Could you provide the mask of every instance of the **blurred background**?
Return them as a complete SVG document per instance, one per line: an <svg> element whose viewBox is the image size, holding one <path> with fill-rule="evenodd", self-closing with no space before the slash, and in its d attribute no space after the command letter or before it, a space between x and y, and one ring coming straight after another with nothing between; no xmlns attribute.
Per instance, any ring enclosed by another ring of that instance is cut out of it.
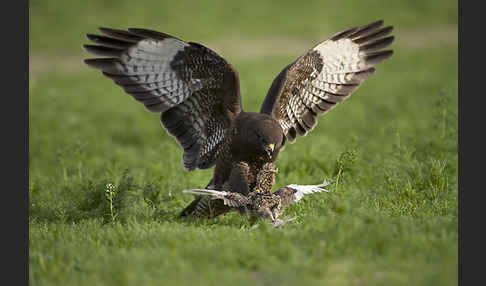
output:
<svg viewBox="0 0 486 286"><path fill-rule="evenodd" d="M299 1L250 1L243 3L232 1L145 1L139 4L126 0L76 1L67 3L51 0L32 0L30 4L30 52L32 72L53 68L58 65L42 66L42 59L64 62L63 68L85 68L75 64L75 58L84 56L80 46L86 42L84 34L96 32L96 28L102 26L126 28L131 27L144 27L162 31L190 41L203 42L224 55L230 61L247 58L288 55L292 58L335 31L384 18L386 24L396 25L397 48L415 48L438 47L457 43L457 1L400 1L396 0L386 1L319 1L315 0Z"/></svg>
<svg viewBox="0 0 486 286"><path fill-rule="evenodd" d="M145 1L141 3L125 0L77 1L32 0L30 4L29 85L30 97L30 162L31 174L38 172L54 172L55 152L73 142L98 144L98 152L88 157L94 160L101 154L109 156L118 150L109 142L101 143L113 136L118 140L134 140L145 146L160 145L166 135L159 129L157 115L146 113L143 107L133 104L120 88L94 70L89 69L82 61L90 55L82 49L82 45L88 43L85 33L96 33L99 26L119 28L140 27L162 31L188 41L199 42L216 51L235 67L240 75L242 100L246 110L259 110L260 105L274 77L289 63L312 47L337 31L381 19L385 19L385 25L394 25L396 39L392 47L395 51L393 59L380 65L372 84L366 83L360 88L359 95L351 101L354 114L366 113L366 117L386 118L387 122L394 121L394 111L403 114L408 119L393 122L394 128L398 125L420 127L428 120L419 115L427 112L426 102L435 102L433 94L457 88L457 1L376 1L246 1L242 3L235 1ZM345 112L330 112L325 120L320 120L319 128L323 129L327 120L332 121L326 129L333 128L332 119L354 127L349 132L370 131L366 122L374 118L363 118L342 122L341 118L349 118ZM350 133L338 131L333 134L338 142L349 137ZM335 110L345 109L350 102L345 102ZM143 148L139 148L134 156L140 157ZM299 141L312 141L314 135ZM110 128L103 128L101 124L110 124ZM44 167L42 171L36 167L38 163ZM127 138L136 132L137 138ZM335 128L342 131L347 125ZM451 100L457 102L456 95Z"/></svg>
<svg viewBox="0 0 486 286"><path fill-rule="evenodd" d="M30 271L31 285L160 285L160 277L174 280L182 274L184 284L250 283L274 281L276 285L325 282L331 285L427 285L455 285L457 281L457 151L458 3L450 0L326 1L311 0L239 1L87 0L83 1L30 0L29 59L29 135ZM175 216L192 198L179 193L181 189L204 187L211 177L212 170L200 170L190 173L183 171L181 147L160 127L158 114L149 113L101 73L84 65L83 59L91 57L81 46L87 44L86 33L98 33L97 27L127 28L134 27L157 30L188 41L198 42L214 50L234 66L239 73L243 106L246 111L258 111L272 80L286 65L329 36L347 28L366 24L380 19L395 27L394 57L376 66L377 72L354 93L353 97L319 119L319 124L308 137L300 138L279 155L276 187L292 183L315 183L335 175L336 163L345 154L357 154L338 194L303 203L289 211L291 216L301 211L310 223L288 228L277 234L263 229L255 234L241 231L247 221L236 216L225 219L223 225L209 226L213 232L205 232L197 225L180 223ZM160 224L154 225L142 199L125 208L127 217L139 220L128 227L101 227L105 201L92 199L90 191L107 182L126 185L126 168L137 187L155 181L164 200L158 209ZM252 242L248 245L234 248L237 240ZM221 257L212 260L209 253L220 253ZM242 261L235 258L237 254L248 258ZM274 247L280 239L285 246ZM325 243L318 239L322 236L329 238ZM217 237L221 244L210 244ZM199 237L191 240L186 233Z"/></svg>

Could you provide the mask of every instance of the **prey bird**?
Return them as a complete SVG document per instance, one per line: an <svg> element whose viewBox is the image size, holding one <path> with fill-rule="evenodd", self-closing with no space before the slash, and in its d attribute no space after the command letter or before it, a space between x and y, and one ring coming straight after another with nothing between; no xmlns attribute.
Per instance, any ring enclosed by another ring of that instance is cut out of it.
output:
<svg viewBox="0 0 486 286"><path fill-rule="evenodd" d="M273 193L259 189L249 193L248 196L235 192L220 191L205 189L198 189L184 190L183 193L193 194L199 196L209 196L212 202L218 200L231 209L235 211L239 211L241 215L247 214L249 215L263 217L271 220L273 225L277 227L295 218L289 219L284 221L279 218L284 211L286 207L302 199L303 195L319 192L330 192L323 188L331 184L324 180L323 184L315 185L300 185L292 184L281 188L277 191ZM199 212L203 216L212 213L211 204L209 204L210 210L205 209L200 205L196 208L195 212Z"/></svg>
<svg viewBox="0 0 486 286"><path fill-rule="evenodd" d="M294 143L298 135L305 136L316 127L318 118L346 99L369 77L375 73L375 65L387 59L393 54L393 50L383 50L393 42L392 26L384 26L382 19L367 25L345 29L313 47L284 68L272 82L259 112L244 111L241 102L239 80L236 70L224 59L212 50L198 43L188 42L167 34L151 30L136 28L125 30L106 28L98 28L102 35L87 34L87 38L95 44L83 46L88 52L103 57L84 60L87 65L101 71L150 112L159 113L162 126L179 143L183 150L182 162L185 169L189 171L214 167L213 177L204 189L241 195L248 198L252 192L270 192L275 181L275 161L287 142ZM233 206L225 204L223 200L211 200L210 196L200 194L182 211L181 216L215 217L231 211ZM207 214L199 210L212 210Z"/></svg>

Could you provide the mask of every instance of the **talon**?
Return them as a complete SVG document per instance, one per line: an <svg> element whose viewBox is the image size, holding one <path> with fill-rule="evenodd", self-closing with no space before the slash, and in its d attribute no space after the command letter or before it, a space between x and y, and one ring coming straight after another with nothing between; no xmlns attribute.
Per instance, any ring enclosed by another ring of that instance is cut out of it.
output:
<svg viewBox="0 0 486 286"><path fill-rule="evenodd" d="M273 222L274 227L278 227L288 222L296 220L296 217L294 217L284 220L278 219Z"/></svg>
<svg viewBox="0 0 486 286"><path fill-rule="evenodd" d="M263 189L259 188L261 187L256 187L254 190L255 193L259 193L263 192Z"/></svg>
<svg viewBox="0 0 486 286"><path fill-rule="evenodd" d="M286 221L280 220L281 219L277 219L272 222L272 223L274 227L278 227L284 224L285 224Z"/></svg>

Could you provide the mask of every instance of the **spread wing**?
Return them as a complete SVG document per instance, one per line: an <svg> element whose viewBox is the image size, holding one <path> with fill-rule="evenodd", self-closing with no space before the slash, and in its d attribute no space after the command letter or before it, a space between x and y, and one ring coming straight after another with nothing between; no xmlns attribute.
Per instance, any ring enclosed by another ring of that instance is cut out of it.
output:
<svg viewBox="0 0 486 286"><path fill-rule="evenodd" d="M238 208L246 206L248 203L248 198L240 193L220 191L211 190L207 189L193 189L189 190L183 190L184 193L198 195L204 195L209 196L213 199L223 200L224 204L230 207Z"/></svg>
<svg viewBox="0 0 486 286"><path fill-rule="evenodd" d="M178 142L184 148L183 161L185 169L191 171L196 168L205 169L213 166L225 140L225 132L232 120L241 110L238 75L231 65L213 51L197 43L186 42L166 34L146 29L128 29L128 31L104 28L100 28L102 35L87 34L87 38L98 45L84 45L85 49L92 54L107 57L84 60L86 64L102 71L104 75L110 78L126 92L152 112L161 112L161 124Z"/></svg>
<svg viewBox="0 0 486 286"><path fill-rule="evenodd" d="M281 188L273 194L280 196L281 200L283 206L287 206L300 200L301 200L304 195L310 194L318 192L329 192L329 190L323 188L331 184L326 180L321 184L317 185L302 185L292 184Z"/></svg>
<svg viewBox="0 0 486 286"><path fill-rule="evenodd" d="M388 36L393 30L392 26L382 27L384 21L378 21L364 26L351 28L336 34L327 40L319 44L285 68L281 72L274 80L262 105L260 112L269 114L278 121L290 143L295 142L297 134L304 136L316 126L318 115L325 113L350 96L355 89L359 87L362 82L375 72L374 65L392 56L392 50L380 50L391 44L394 40L394 36Z"/></svg>

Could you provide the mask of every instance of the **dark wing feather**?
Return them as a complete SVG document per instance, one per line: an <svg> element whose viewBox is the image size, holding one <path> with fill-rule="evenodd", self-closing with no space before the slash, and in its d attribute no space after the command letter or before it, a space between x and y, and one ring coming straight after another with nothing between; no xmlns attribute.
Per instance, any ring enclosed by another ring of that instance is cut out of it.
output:
<svg viewBox="0 0 486 286"><path fill-rule="evenodd" d="M164 128L173 136L184 149L183 162L186 169L191 171L197 168L205 169L213 166L225 140L225 134L233 119L241 110L238 75L231 65L213 51L197 43L186 42L164 33L143 29L128 29L128 31L106 28L100 28L102 35L87 34L87 38L97 45L84 45L87 51L95 55L109 57L105 58L86 59L85 63L92 67L99 69L135 99L152 112L161 112L161 121Z"/></svg>
<svg viewBox="0 0 486 286"><path fill-rule="evenodd" d="M262 105L260 112L272 115L280 124L287 138L291 143L295 142L297 134L304 136L316 126L318 115L325 113L350 96L355 89L359 87L362 82L375 72L374 65L392 56L392 50L380 50L391 44L394 40L394 36L388 36L393 30L392 26L382 27L384 21L377 21L365 26L351 28L338 33L315 47L286 67L281 72L274 80Z"/></svg>
<svg viewBox="0 0 486 286"><path fill-rule="evenodd" d="M237 193L231 192L233 193L228 193L223 199L225 205L235 208L245 207L249 202L247 197L239 193Z"/></svg>

